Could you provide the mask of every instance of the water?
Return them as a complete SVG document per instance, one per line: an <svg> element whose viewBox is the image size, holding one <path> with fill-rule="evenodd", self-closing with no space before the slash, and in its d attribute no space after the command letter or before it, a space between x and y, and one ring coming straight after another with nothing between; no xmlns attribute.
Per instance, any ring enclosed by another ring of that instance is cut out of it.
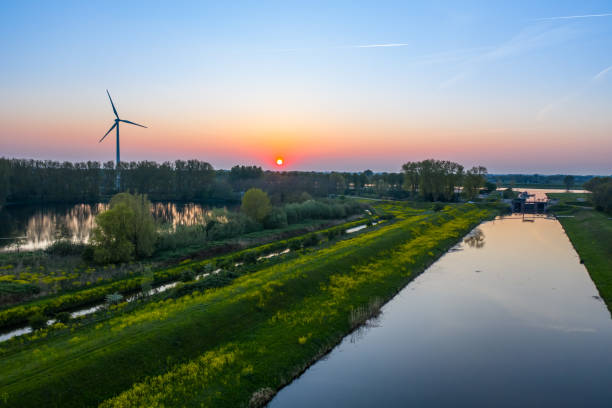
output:
<svg viewBox="0 0 612 408"><path fill-rule="evenodd" d="M539 216L534 222L525 223L518 218L500 219L482 224L467 241L456 246L411 283L384 307L381 317L367 328L347 337L324 359L318 362L276 396L269 407L360 407L437 406L501 407L536 406L573 407L612 407L612 319L558 221Z"/></svg>
<svg viewBox="0 0 612 408"><path fill-rule="evenodd" d="M59 238L67 239L76 243L85 243L89 240L95 217L98 213L108 208L108 204L104 203L90 204L34 206L8 206L0 209L0 251L21 250L34 250L46 248ZM204 214L209 208L200 204L190 203L156 202L153 206L152 211L156 221L174 228L179 225L192 225L201 221Z"/></svg>
<svg viewBox="0 0 612 408"><path fill-rule="evenodd" d="M564 189L553 189L531 188L513 188L513 191L520 192L526 191L530 194L533 194L535 199L540 200L547 198L547 193L590 193L589 191L580 189L572 189L568 190ZM496 190L501 191L507 189L505 188L499 188Z"/></svg>

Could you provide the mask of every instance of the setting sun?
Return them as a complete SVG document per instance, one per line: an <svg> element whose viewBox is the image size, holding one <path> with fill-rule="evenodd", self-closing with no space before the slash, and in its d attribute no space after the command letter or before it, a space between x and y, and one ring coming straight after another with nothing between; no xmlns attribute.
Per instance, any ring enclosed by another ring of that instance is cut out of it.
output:
<svg viewBox="0 0 612 408"><path fill-rule="evenodd" d="M276 159L276 162L277 166L282 166L284 162L282 158L281 159L280 157Z"/></svg>

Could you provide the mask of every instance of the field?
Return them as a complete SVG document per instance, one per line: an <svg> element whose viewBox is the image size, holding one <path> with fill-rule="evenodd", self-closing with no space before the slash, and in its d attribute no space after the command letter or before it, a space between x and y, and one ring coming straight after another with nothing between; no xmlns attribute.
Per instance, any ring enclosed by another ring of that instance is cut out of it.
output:
<svg viewBox="0 0 612 408"><path fill-rule="evenodd" d="M552 209L557 214L562 225L588 271L600 294L601 298L605 301L608 308L612 312L612 217L602 212L594 210L588 194L555 193L547 195L551 198L559 200L559 204Z"/></svg>
<svg viewBox="0 0 612 408"><path fill-rule="evenodd" d="M114 306L95 321L88 323L74 323L3 345L0 354L3 375L0 379L0 400L7 406L33 407L44 406L81 407L101 404L106 407L137 406L258 406L363 322L407 283L421 272L474 226L495 214L495 209L470 205L448 206L437 212L427 208L415 209L400 203L378 203L377 209L393 218L353 236L333 236L316 246L306 246L289 256L235 277L225 285L208 289L181 290L162 299L156 298L127 306Z"/></svg>

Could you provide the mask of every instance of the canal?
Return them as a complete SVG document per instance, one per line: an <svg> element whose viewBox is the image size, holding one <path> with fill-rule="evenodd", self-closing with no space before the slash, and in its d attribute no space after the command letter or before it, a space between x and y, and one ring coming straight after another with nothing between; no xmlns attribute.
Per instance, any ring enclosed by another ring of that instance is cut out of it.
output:
<svg viewBox="0 0 612 408"><path fill-rule="evenodd" d="M529 406L574 407L612 407L612 320L594 285L558 221L542 216L531 222L523 222L517 217L500 218L482 224L463 241L442 257L383 307L382 314L362 329L348 336L324 358L316 363L284 389L272 400L269 407L366 407L431 406L508 407Z"/></svg>

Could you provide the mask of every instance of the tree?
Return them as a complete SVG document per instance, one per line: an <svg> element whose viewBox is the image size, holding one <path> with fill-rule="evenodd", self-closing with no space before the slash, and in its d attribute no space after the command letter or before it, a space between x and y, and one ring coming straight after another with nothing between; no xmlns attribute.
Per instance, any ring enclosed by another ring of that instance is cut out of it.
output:
<svg viewBox="0 0 612 408"><path fill-rule="evenodd" d="M464 179L463 186L463 193L467 199L471 199L475 198L481 188L485 185L486 181L486 175L487 171L485 167L479 166L478 167L474 167L466 172Z"/></svg>
<svg viewBox="0 0 612 408"><path fill-rule="evenodd" d="M271 210L270 200L267 193L257 188L250 188L244 195L242 199L241 211L254 220L258 222L263 222Z"/></svg>
<svg viewBox="0 0 612 408"><path fill-rule="evenodd" d="M94 260L99 263L112 263L129 261L135 257L146 257L152 255L157 237L155 224L151 212L151 204L145 195L133 195L129 193L121 193L114 196L111 200L109 209L99 214L96 218L96 226L93 230L92 237L92 242L94 246Z"/></svg>
<svg viewBox="0 0 612 408"><path fill-rule="evenodd" d="M612 214L612 177L595 177L584 184L584 188L592 192L592 199L593 203L597 209Z"/></svg>
<svg viewBox="0 0 612 408"><path fill-rule="evenodd" d="M418 192L421 197L426 200L433 201L439 200L444 201L449 201L454 199L455 195L455 188L461 184L464 174L462 165L453 162L429 159L419 162L408 162L402 166L404 173L404 189L411 192L412 196Z"/></svg>
<svg viewBox="0 0 612 408"><path fill-rule="evenodd" d="M569 191L574 184L575 180L574 181L574 176L570 175L566 175L564 178L564 183L566 187L566 190Z"/></svg>

